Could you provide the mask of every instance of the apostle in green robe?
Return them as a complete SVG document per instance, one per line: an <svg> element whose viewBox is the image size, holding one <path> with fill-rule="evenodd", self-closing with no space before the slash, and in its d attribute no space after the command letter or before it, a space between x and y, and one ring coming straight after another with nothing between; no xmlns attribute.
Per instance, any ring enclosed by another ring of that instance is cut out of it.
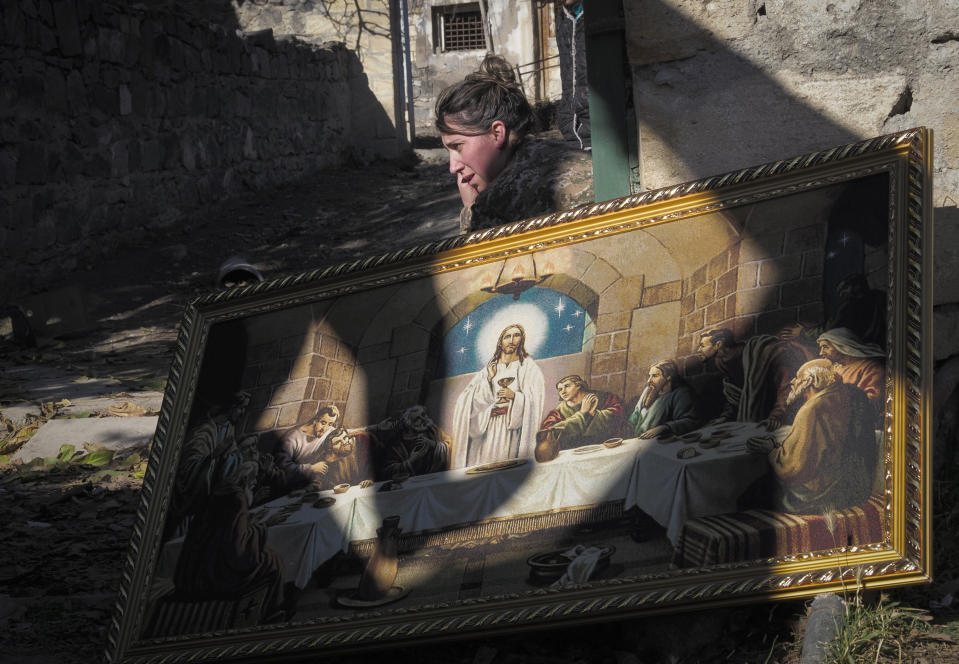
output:
<svg viewBox="0 0 959 664"><path fill-rule="evenodd" d="M610 438L622 436L624 421L623 417L624 409L621 398L614 394L597 390L590 390L584 379L577 374L563 377L556 385L560 399L559 403L549 412L541 425L540 429L560 429L559 449L569 449L583 445L599 443Z"/></svg>
<svg viewBox="0 0 959 664"><path fill-rule="evenodd" d="M663 435L679 435L690 431L700 426L701 421L697 411L695 393L680 376L677 365L671 360L665 360L652 365L649 370L647 383L635 407L628 420L629 433L640 438L652 438Z"/></svg>

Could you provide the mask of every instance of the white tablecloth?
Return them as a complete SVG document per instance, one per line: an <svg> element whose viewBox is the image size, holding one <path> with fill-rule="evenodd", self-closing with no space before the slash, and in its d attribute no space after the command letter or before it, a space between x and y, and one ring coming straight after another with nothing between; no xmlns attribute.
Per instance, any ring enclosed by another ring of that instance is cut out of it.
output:
<svg viewBox="0 0 959 664"><path fill-rule="evenodd" d="M765 455L752 455L742 450L728 453L721 450L742 445L748 437L762 430L757 425L740 424L720 447L705 450L693 445L701 454L689 460L676 459L676 451L687 443L660 443L655 440L628 439L619 447L582 454L567 449L551 462L539 463L530 458L524 465L487 473L468 474L464 468L407 479L400 490L380 492L381 483L369 488L352 487L344 494L320 493L337 499L330 507L317 509L305 502L282 523L269 527L267 544L283 558L285 579L305 588L315 569L341 551L347 551L351 541L373 539L385 516L398 515L403 533L417 532L500 517L538 514L562 508L591 506L622 499L626 508L638 506L667 528L667 537L675 544L684 519L735 510L736 497L766 469ZM301 500L298 494L276 500L253 510L256 518L266 518ZM175 540L166 544L157 575L171 575L180 544Z"/></svg>
<svg viewBox="0 0 959 664"><path fill-rule="evenodd" d="M649 440L636 457L635 469L630 475L624 508L637 506L667 529L667 537L675 546L685 519L737 511L736 502L741 493L766 472L768 466L765 455L748 453L742 448L749 437L767 433L761 425L750 423L738 423L723 426L730 436L717 447L702 449L699 445L682 442L662 443ZM677 459L677 450L687 446L693 447L700 454L690 459ZM717 429L712 426L701 429L704 437Z"/></svg>
<svg viewBox="0 0 959 664"><path fill-rule="evenodd" d="M394 514L400 516L400 527L406 532L415 532L484 519L541 513L556 508L593 505L624 498L638 444L627 443L617 448L600 450L589 454L577 454L563 450L555 460L540 464L530 459L522 466L480 474L467 474L466 468L411 478L404 483L402 490L383 493L353 488L349 491L357 491L357 507L348 540L360 540L375 537L383 516Z"/></svg>

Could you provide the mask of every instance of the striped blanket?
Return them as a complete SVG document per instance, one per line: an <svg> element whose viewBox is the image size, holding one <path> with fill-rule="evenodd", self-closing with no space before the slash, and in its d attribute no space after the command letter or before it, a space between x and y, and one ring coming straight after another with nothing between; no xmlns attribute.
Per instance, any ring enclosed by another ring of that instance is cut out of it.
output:
<svg viewBox="0 0 959 664"><path fill-rule="evenodd" d="M885 531L886 513L882 496L874 495L865 504L824 515L797 515L765 510L750 510L687 520L683 526L674 554L673 563L678 567L705 567L721 563L782 557L794 554L871 543L881 542Z"/></svg>

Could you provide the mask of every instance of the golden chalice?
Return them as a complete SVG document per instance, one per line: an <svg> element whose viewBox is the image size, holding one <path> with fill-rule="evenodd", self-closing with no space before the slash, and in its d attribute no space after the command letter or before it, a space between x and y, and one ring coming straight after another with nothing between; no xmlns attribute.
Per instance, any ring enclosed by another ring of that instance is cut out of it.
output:
<svg viewBox="0 0 959 664"><path fill-rule="evenodd" d="M499 397L492 408L491 416L496 416L505 415L509 410L510 399L503 397ZM511 376L507 376L497 380L497 384L502 388L506 388L515 381L515 377Z"/></svg>

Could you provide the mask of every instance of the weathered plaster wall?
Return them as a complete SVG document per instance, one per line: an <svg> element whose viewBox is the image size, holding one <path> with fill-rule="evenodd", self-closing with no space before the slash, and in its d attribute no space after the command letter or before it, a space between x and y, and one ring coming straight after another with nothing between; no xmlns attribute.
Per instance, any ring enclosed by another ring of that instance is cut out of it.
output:
<svg viewBox="0 0 959 664"><path fill-rule="evenodd" d="M626 32L640 126L640 156L643 186L650 189L922 125L934 129L934 243L935 357L938 362L959 353L959 337L948 332L959 328L955 303L959 301L959 111L959 29L956 22L959 9L955 0L928 0L906 3L893 0L753 0L746 2L727 0L652 0L648 2L626 2Z"/></svg>
<svg viewBox="0 0 959 664"><path fill-rule="evenodd" d="M358 64L354 55L342 46L323 48L291 39L276 41L269 33L250 37L169 3L137 4L75 0L0 2L0 254L0 298L43 287L68 272L176 220L192 209L242 191L273 186L341 161L350 151L355 134L363 129L356 118Z"/></svg>
<svg viewBox="0 0 959 664"><path fill-rule="evenodd" d="M928 126L934 130L933 235L934 358L936 365L934 396L935 418L945 432L936 440L936 464L951 457L947 447L956 431L950 407L959 397L959 186L959 40L956 0L926 0L906 3L895 0L650 0L624 3L628 46L639 125L642 186L651 189L917 126Z"/></svg>
<svg viewBox="0 0 959 664"><path fill-rule="evenodd" d="M440 53L434 43L432 21L432 6L463 4L472 0L409 0L412 66L414 71L413 92L417 134L435 135L433 106L436 98L444 88L462 79L477 68L485 54L485 49ZM487 0L487 20L491 28L492 50L516 66L534 62L533 3L502 0Z"/></svg>

